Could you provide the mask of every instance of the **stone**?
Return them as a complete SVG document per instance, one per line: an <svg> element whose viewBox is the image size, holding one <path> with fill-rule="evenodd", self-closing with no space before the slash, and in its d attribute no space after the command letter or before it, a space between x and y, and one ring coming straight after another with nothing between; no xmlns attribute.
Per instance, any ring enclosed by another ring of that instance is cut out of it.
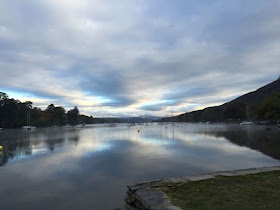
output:
<svg viewBox="0 0 280 210"><path fill-rule="evenodd" d="M186 183L188 181L186 179L179 177L175 178L177 177L173 178L168 178L163 180L163 183L166 184L170 183L178 185Z"/></svg>
<svg viewBox="0 0 280 210"><path fill-rule="evenodd" d="M125 210L138 210L136 208L127 204L125 204Z"/></svg>
<svg viewBox="0 0 280 210"><path fill-rule="evenodd" d="M210 174L217 176L217 175L222 176L239 176L253 174L265 172L280 170L280 167L268 167L266 168L258 168L244 169L232 171L224 171L212 173Z"/></svg>
<svg viewBox="0 0 280 210"><path fill-rule="evenodd" d="M214 176L237 176L236 172L234 171L219 171L221 172L218 172L210 173Z"/></svg>
<svg viewBox="0 0 280 210"><path fill-rule="evenodd" d="M168 209L180 210L181 208L173 206L170 201L166 194L161 191L157 190L149 189L142 189L140 190L139 190L135 193L137 197L141 202L144 208L151 209L151 210L153 209L170 210Z"/></svg>
<svg viewBox="0 0 280 210"><path fill-rule="evenodd" d="M132 185L126 186L132 191L136 191L140 189L151 188L159 187L163 185L163 184L162 180L153 180L155 181L147 182L141 182L134 185Z"/></svg>
<svg viewBox="0 0 280 210"><path fill-rule="evenodd" d="M275 166L273 167L266 167L258 169L261 170L263 172L276 171L280 171L280 166Z"/></svg>
<svg viewBox="0 0 280 210"><path fill-rule="evenodd" d="M211 174L206 174L202 175L190 176L182 177L186 180L191 181L198 181L210 179L214 178L215 176Z"/></svg>

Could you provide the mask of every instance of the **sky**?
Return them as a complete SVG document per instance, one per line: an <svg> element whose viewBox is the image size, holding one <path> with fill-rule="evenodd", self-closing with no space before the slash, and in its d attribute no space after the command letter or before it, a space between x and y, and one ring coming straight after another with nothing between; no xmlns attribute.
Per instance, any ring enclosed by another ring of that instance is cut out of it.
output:
<svg viewBox="0 0 280 210"><path fill-rule="evenodd" d="M33 105L44 109L50 104L65 107L67 111L77 105L81 113L97 117L112 116L116 117L145 115L170 116L172 112L178 114L221 104L278 79L280 70L280 0L274 0L167 0L33 0L1 0L0 5L0 91L8 94L10 98L15 98L22 101L31 100Z"/></svg>

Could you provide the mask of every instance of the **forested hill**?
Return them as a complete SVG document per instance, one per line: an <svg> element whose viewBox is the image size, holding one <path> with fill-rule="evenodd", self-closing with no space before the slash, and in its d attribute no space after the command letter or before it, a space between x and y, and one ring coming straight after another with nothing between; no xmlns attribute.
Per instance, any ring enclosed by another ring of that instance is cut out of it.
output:
<svg viewBox="0 0 280 210"><path fill-rule="evenodd" d="M178 116L171 118L165 118L161 121L200 122L240 122L248 119L247 109L249 113L249 120L256 121L266 120L275 121L280 120L280 76L277 80L262 87L254 91L241 96L231 101L226 103L219 106L205 108L205 109L182 114Z"/></svg>
<svg viewBox="0 0 280 210"><path fill-rule="evenodd" d="M237 101L241 101L248 104L253 105L255 105L263 100L274 92L279 93L280 93L280 76L277 80L256 90L256 91L251 92L239 97L229 103L231 103Z"/></svg>

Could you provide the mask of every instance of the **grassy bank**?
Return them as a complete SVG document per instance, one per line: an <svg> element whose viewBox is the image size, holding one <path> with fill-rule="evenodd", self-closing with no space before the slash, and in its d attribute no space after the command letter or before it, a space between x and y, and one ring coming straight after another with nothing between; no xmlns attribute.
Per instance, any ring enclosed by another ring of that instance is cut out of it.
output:
<svg viewBox="0 0 280 210"><path fill-rule="evenodd" d="M280 209L280 171L249 175L230 177L219 176L213 179L187 183L179 187L166 187L163 189L170 198L173 204L182 208L183 209Z"/></svg>

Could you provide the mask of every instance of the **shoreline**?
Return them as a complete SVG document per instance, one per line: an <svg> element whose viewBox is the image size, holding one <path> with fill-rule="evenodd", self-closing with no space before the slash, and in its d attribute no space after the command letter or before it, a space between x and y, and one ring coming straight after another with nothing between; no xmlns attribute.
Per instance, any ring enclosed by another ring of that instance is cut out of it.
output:
<svg viewBox="0 0 280 210"><path fill-rule="evenodd" d="M267 172L280 171L280 165L278 166L267 167L257 168L253 168L237 170L227 171L220 171L203 174L191 176L187 176L170 178L145 182L136 183L135 185L131 185L127 186L128 188L127 194L125 198L125 209L128 210L139 210L137 209L144 210L152 209L173 210L179 210L182 208L172 205L170 199L161 189L167 186L180 186L189 182L193 182L211 179L213 179L218 176L224 176L229 177L242 176L246 175L263 173Z"/></svg>

